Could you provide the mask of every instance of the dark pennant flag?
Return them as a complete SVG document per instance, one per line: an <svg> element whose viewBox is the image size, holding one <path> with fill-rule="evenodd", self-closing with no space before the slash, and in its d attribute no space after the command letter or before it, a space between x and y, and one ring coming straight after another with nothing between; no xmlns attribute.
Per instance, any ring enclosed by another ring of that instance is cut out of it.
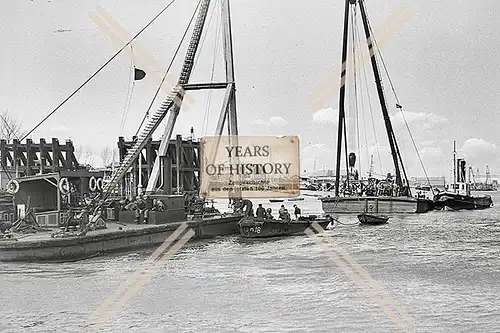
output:
<svg viewBox="0 0 500 333"><path fill-rule="evenodd" d="M134 78L134 80L142 80L146 75L146 73L142 70L134 67L135 71Z"/></svg>

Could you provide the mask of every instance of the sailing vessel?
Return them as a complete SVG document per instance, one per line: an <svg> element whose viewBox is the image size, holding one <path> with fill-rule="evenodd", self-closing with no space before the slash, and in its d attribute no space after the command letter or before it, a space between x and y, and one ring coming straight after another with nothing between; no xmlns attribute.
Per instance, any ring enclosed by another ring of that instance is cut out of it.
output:
<svg viewBox="0 0 500 333"><path fill-rule="evenodd" d="M435 209L439 209L448 208L452 210L469 210L489 208L494 204L490 195L480 196L471 196L472 185L470 172L468 181L466 175L466 162L463 158L456 159L456 145L454 141L453 163L454 165L453 172L453 180L452 189L449 185L445 192L437 193L434 198L435 204L434 203Z"/></svg>
<svg viewBox="0 0 500 333"><path fill-rule="evenodd" d="M368 19L363 0L345 0L345 6L342 57L341 81L339 93L339 117L338 126L335 187L335 197L328 196L320 198L324 212L328 214L351 213L359 214L360 212L383 213L423 213L432 209L432 200L412 197L408 180L390 118L376 57L376 42ZM350 15L350 11L355 20L357 7L360 11L378 95L388 139L395 171L395 179L389 173L386 180L379 181L371 177L366 183L359 179L359 174L355 168L356 154L351 152L347 155L347 147L345 105L347 61ZM340 173L343 142L345 146L346 154L345 158L347 175L341 184L341 177ZM402 108L398 101L397 108Z"/></svg>

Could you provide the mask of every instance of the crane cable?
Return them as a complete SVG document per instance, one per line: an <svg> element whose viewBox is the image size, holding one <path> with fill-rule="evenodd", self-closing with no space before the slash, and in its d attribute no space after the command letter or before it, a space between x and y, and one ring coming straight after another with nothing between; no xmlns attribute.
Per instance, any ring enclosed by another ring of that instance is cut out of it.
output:
<svg viewBox="0 0 500 333"><path fill-rule="evenodd" d="M135 86L135 82L133 82L132 78L134 74L134 70L135 66L134 62L133 49L131 45L131 59L129 77L128 89L125 103L120 127L120 134L123 135L123 132L126 121L127 115L129 110L132 97L132 93Z"/></svg>
<svg viewBox="0 0 500 333"><path fill-rule="evenodd" d="M95 72L87 79L75 90L67 97L53 110L38 123L37 125L24 135L21 141L26 138L41 125L58 110L70 99L78 92L99 73L114 59L143 32L163 14L176 0L172 0L150 21L129 41L109 59Z"/></svg>
<svg viewBox="0 0 500 333"><path fill-rule="evenodd" d="M198 3L185 30L181 39L180 43L179 43L175 52L160 83L146 112L135 134L135 136L137 136L142 126L149 115L149 111L150 111L161 89L174 61L177 56L178 53L187 34L192 23L196 13L201 3L201 0Z"/></svg>

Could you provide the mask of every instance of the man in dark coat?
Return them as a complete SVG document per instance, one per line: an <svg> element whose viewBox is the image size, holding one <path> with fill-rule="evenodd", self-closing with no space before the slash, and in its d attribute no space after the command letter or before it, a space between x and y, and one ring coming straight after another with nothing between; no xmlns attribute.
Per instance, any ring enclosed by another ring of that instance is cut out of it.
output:
<svg viewBox="0 0 500 333"><path fill-rule="evenodd" d="M301 209L295 204L294 206L293 204L294 210L295 219L298 220L301 215Z"/></svg>
<svg viewBox="0 0 500 333"><path fill-rule="evenodd" d="M265 208L263 208L262 204L258 204L258 208L256 210L256 217L259 218L264 218L266 216L266 212Z"/></svg>

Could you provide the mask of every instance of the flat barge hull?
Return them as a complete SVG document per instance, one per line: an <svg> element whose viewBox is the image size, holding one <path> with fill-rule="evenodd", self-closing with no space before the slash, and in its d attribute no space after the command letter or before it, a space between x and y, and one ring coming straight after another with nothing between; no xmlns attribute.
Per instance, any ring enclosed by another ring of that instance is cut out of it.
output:
<svg viewBox="0 0 500 333"><path fill-rule="evenodd" d="M325 214L358 214L361 212L373 213L392 214L419 213L424 213L431 210L433 207L433 200L419 199L408 197L328 197L326 198L321 198L323 210Z"/></svg>
<svg viewBox="0 0 500 333"><path fill-rule="evenodd" d="M108 222L108 228L89 232L87 235L81 237L51 238L48 233L30 235L17 240L0 240L0 261L7 262L19 261L26 262L51 261L62 261L83 259L103 254L124 251L161 244L184 222L177 222L155 225L120 224ZM239 233L237 223L241 220L242 215L234 215L226 217L210 219L187 221L187 227L193 230L195 234L191 239L200 239Z"/></svg>

